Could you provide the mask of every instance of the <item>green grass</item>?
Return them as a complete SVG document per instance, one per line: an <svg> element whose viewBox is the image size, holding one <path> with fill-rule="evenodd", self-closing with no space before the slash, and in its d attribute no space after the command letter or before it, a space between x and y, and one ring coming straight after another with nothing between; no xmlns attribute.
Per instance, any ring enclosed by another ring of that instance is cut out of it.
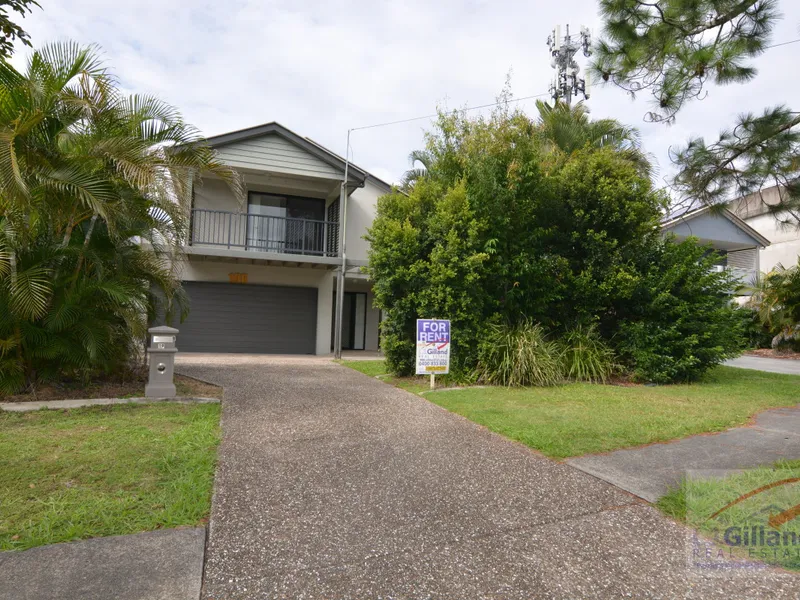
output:
<svg viewBox="0 0 800 600"><path fill-rule="evenodd" d="M340 363L350 368L358 371L368 376L375 377L386 374L386 368L383 360L342 360Z"/></svg>
<svg viewBox="0 0 800 600"><path fill-rule="evenodd" d="M736 557L755 559L800 571L800 554L796 545L784 544L783 534L794 535L800 542L800 518L792 519L776 528L769 526L769 515L775 515L800 504L800 483L795 482L766 489L758 493L753 492L772 483L794 478L800 478L800 460L780 462L773 467L752 469L718 478L688 479L659 500L657 505L666 514L691 526ZM775 533L771 544L761 542L760 530L763 526L766 541L770 532L777 532L780 537L775 545ZM752 532L754 526L759 533L756 540L745 540L744 531ZM737 500L742 499L726 510L721 510Z"/></svg>
<svg viewBox="0 0 800 600"><path fill-rule="evenodd" d="M554 458L563 458L670 440L700 433L719 431L744 424L756 413L767 408L796 405L800 400L800 377L718 366L700 382L694 384L650 387L642 386L621 386L575 383L545 388L473 388L427 393L428 400Z"/></svg>
<svg viewBox="0 0 800 600"><path fill-rule="evenodd" d="M155 529L199 524L207 518L209 512L217 446L220 438L219 419L220 406L216 404L119 405L85 408L66 411L45 410L26 413L0 413L0 550L23 549L42 545L94 537L134 533Z"/></svg>
<svg viewBox="0 0 800 600"><path fill-rule="evenodd" d="M396 377L387 373L387 369L383 360L341 360L340 364L369 376L378 378L386 383L413 393L418 394L430 391L430 380L429 376ZM437 387L447 387L452 385L452 381L445 375L436 377L436 383Z"/></svg>

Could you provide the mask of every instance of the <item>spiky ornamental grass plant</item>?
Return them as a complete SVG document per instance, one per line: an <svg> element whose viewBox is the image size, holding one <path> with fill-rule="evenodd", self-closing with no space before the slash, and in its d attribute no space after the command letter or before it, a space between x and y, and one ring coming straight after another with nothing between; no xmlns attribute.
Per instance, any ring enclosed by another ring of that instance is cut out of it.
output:
<svg viewBox="0 0 800 600"><path fill-rule="evenodd" d="M573 381L584 381L594 383L606 383L617 368L616 358L612 349L603 341L598 332L596 324L586 326L579 326L567 332L560 340L562 351L560 358L565 377Z"/></svg>
<svg viewBox="0 0 800 600"><path fill-rule="evenodd" d="M217 161L214 153L193 127L185 123L176 109L151 96L123 96L93 48L83 48L73 43L59 43L33 52L23 73L0 61L0 391L14 392L35 386L38 382L63 377L85 377L119 368L127 362L156 310L172 311L183 300L177 268L191 200L191 181L203 172L212 172L226 180L241 198L242 184L235 172Z"/></svg>
<svg viewBox="0 0 800 600"><path fill-rule="evenodd" d="M478 379L488 383L507 386L548 386L560 383L563 379L561 353L557 344L547 339L545 331L541 325L526 319L516 325L492 325L480 347L477 371Z"/></svg>

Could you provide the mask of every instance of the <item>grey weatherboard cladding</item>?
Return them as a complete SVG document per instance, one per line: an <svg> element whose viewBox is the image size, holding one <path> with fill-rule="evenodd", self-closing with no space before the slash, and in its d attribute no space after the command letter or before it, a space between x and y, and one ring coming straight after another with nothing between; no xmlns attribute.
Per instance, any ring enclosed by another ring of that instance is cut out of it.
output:
<svg viewBox="0 0 800 600"><path fill-rule="evenodd" d="M180 331L177 342L179 351L189 352L258 353L285 354L315 354L316 340L317 288L267 286L261 285L186 281L183 285L191 301L189 317L181 324L176 325Z"/></svg>

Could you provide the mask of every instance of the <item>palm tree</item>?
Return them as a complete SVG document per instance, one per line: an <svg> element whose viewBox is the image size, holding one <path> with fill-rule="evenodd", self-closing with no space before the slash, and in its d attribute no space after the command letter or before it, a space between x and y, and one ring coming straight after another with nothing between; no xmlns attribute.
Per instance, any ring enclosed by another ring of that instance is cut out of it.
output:
<svg viewBox="0 0 800 600"><path fill-rule="evenodd" d="M536 103L539 114L538 125L540 133L547 145L554 151L569 154L588 146L592 148L611 147L636 165L644 175L649 176L653 173L652 156L641 151L641 136L636 128L626 126L613 119L590 120L588 107L582 102L572 105L557 100L553 106L538 99Z"/></svg>
<svg viewBox="0 0 800 600"><path fill-rule="evenodd" d="M752 286L744 287L751 294L747 304L751 308L755 310L761 322L774 336L772 340L772 347L776 348L783 343L795 343L800 342L800 260L797 265L787 268L779 264L770 272L759 276Z"/></svg>
<svg viewBox="0 0 800 600"><path fill-rule="evenodd" d="M176 264L186 231L191 198L191 181L203 172L212 172L226 180L240 198L243 184L234 171L218 162L213 151L174 108L150 96L123 96L94 50L71 43L58 43L33 52L23 73L0 60L0 390L10 391L32 386L39 380L62 376L86 375L118 367L128 359L137 338L144 335L148 321L163 298L168 311L182 297Z"/></svg>
<svg viewBox="0 0 800 600"><path fill-rule="evenodd" d="M415 182L429 175L431 167L433 166L434 158L430 151L424 150L415 150L410 153L408 158L411 168L403 174L401 182L401 188L407 191L412 187Z"/></svg>

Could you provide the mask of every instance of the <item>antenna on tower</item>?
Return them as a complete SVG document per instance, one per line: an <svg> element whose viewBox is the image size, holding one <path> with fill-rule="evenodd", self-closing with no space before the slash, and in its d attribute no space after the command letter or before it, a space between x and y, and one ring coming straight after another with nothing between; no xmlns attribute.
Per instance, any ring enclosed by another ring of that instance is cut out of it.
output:
<svg viewBox="0 0 800 600"><path fill-rule="evenodd" d="M557 25L548 37L547 41L551 56L551 65L556 72L555 78L550 87L550 93L554 101L562 100L567 104L571 104L573 96L583 95L584 99L590 99L590 82L578 76L580 68L574 57L578 50L582 50L584 56L588 57L592 55L591 42L591 34L588 28L581 27L578 40L573 40L570 35L568 24L566 28L566 35L562 37L561 32L561 26Z"/></svg>

